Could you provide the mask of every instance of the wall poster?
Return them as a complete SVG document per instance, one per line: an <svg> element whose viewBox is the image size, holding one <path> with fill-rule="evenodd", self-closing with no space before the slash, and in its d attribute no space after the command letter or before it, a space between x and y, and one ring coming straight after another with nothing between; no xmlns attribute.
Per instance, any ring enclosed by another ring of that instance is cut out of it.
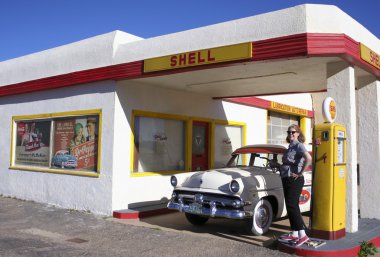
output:
<svg viewBox="0 0 380 257"><path fill-rule="evenodd" d="M16 141L14 160L15 165L38 167L44 167L52 169L56 169L82 171L97 171L99 122L99 115L84 115L80 116L60 117L48 119L38 119L25 121L23 120L16 121Z"/></svg>
<svg viewBox="0 0 380 257"><path fill-rule="evenodd" d="M29 121L27 122L19 122L15 125L17 125L16 143L15 160L15 164L27 165L36 166L49 166L50 154L50 137L51 121Z"/></svg>
<svg viewBox="0 0 380 257"><path fill-rule="evenodd" d="M97 165L97 154L98 146L97 148L98 134L98 118L95 116L87 116L83 117L72 117L64 119L59 119L55 120L53 134L54 142L52 162L51 163L53 168L70 168L80 170L96 171Z"/></svg>

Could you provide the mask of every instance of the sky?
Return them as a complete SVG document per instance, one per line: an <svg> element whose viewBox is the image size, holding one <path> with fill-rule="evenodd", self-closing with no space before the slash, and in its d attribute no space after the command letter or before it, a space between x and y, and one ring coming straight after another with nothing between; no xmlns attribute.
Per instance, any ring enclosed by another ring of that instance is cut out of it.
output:
<svg viewBox="0 0 380 257"><path fill-rule="evenodd" d="M336 5L341 9L360 23L380 39L380 0L332 0L328 1L296 0L196 0L51 0L0 0L0 62L10 59L56 47L116 30L121 30L143 38L148 38L214 24L264 13L307 3Z"/></svg>

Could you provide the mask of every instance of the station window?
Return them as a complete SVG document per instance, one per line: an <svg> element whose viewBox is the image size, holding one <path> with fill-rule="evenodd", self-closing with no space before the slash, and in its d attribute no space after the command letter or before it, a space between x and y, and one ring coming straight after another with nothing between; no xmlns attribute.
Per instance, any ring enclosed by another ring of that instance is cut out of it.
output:
<svg viewBox="0 0 380 257"><path fill-rule="evenodd" d="M133 172L151 172L174 171L178 171L185 170L185 153L186 121L168 117L154 117L134 116L134 159Z"/></svg>
<svg viewBox="0 0 380 257"><path fill-rule="evenodd" d="M231 157L232 152L243 145L243 126L222 125L216 124L215 127L215 162L214 167L217 168L225 167L225 166Z"/></svg>
<svg viewBox="0 0 380 257"><path fill-rule="evenodd" d="M64 113L35 115L31 116L13 117L15 131L13 133L12 159L11 168L39 171L85 175L92 175L97 174L98 169L99 146L101 114L99 109L94 111Z"/></svg>
<svg viewBox="0 0 380 257"><path fill-rule="evenodd" d="M291 115L277 112L268 111L267 133L267 142L270 144L287 144L286 140L286 136L287 136L286 132L289 126L293 124L299 125L300 124L300 120L298 116Z"/></svg>

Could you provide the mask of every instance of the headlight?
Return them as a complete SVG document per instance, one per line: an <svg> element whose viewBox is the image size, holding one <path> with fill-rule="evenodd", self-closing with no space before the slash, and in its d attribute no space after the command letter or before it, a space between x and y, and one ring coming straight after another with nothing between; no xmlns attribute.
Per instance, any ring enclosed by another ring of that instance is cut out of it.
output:
<svg viewBox="0 0 380 257"><path fill-rule="evenodd" d="M177 186L177 184L178 182L176 177L175 176L171 176L170 180L171 184L173 187Z"/></svg>
<svg viewBox="0 0 380 257"><path fill-rule="evenodd" d="M240 190L240 186L238 182L236 180L232 180L230 184L230 188L231 192L236 193Z"/></svg>

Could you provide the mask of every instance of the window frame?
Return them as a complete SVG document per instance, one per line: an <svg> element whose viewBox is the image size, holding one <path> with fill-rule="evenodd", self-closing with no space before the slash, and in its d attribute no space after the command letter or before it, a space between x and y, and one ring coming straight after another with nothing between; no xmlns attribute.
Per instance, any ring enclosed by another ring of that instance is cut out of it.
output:
<svg viewBox="0 0 380 257"><path fill-rule="evenodd" d="M267 136L266 140L267 144L281 144L279 145L287 144L285 140L286 136L286 133L284 129L284 139L285 143L269 143L269 140L273 140L273 136L272 139L270 139L268 131L269 130L269 126L273 127L269 120L269 118L272 116L269 114L274 113L282 115L292 116L296 118L297 118L298 122L298 126L301 127L301 124L302 116L300 116L292 114L285 112L281 112L269 110L267 112L267 127L266 125L267 132ZM286 128L287 129L289 126L286 127Z"/></svg>
<svg viewBox="0 0 380 257"><path fill-rule="evenodd" d="M188 145L189 143L187 138L189 133L189 121L186 116L175 115L150 112L140 111L134 110L132 113L131 141L130 169L132 176L160 175L167 175L184 172L188 169L189 164L188 163ZM156 171L149 171L135 172L135 162L136 162L135 158L136 156L135 137L136 117L150 118L170 120L179 121L184 121L184 159L185 163L184 170Z"/></svg>
<svg viewBox="0 0 380 257"><path fill-rule="evenodd" d="M238 122L232 121L211 119L202 117L197 117L182 115L162 113L138 110L132 110L132 116L131 135L130 158L130 176L133 177L156 176L171 175L181 173L191 172L192 147L192 127L193 121L200 121L209 123L209 127L210 131L209 136L209 165L210 169L214 169L215 159L215 125L240 126L242 129L242 146L246 146L246 123L242 122ZM167 171L154 171L138 172L134 172L135 164L135 138L134 134L135 128L135 116L154 118L170 119L175 120L180 120L185 122L185 147L184 151L185 155L185 170Z"/></svg>

